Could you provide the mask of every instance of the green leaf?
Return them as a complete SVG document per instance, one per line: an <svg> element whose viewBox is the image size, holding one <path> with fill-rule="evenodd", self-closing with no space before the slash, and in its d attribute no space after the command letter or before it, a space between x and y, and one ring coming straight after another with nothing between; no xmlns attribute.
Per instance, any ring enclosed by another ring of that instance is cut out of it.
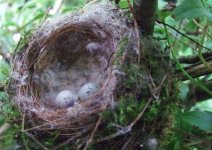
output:
<svg viewBox="0 0 212 150"><path fill-rule="evenodd" d="M24 29L29 25L33 23L35 21L40 19L45 16L45 13L42 12L42 13L37 14L34 18L29 21L24 25L18 29L18 33L19 32Z"/></svg>
<svg viewBox="0 0 212 150"><path fill-rule="evenodd" d="M129 6L127 0L121 0L118 5L120 8L127 8Z"/></svg>
<svg viewBox="0 0 212 150"><path fill-rule="evenodd" d="M188 92L189 92L189 88L187 84L183 83L182 82L179 86L180 90L180 95L179 95L181 99L182 100L186 100Z"/></svg>
<svg viewBox="0 0 212 150"><path fill-rule="evenodd" d="M8 64L4 61L1 60L0 63L0 84L4 85L5 84L6 84L7 79L10 73L10 68Z"/></svg>
<svg viewBox="0 0 212 150"><path fill-rule="evenodd" d="M128 8L129 6L128 1L126 0L121 0L118 5L120 8L125 9L123 8ZM134 1L130 0L131 5L134 3L132 2Z"/></svg>
<svg viewBox="0 0 212 150"><path fill-rule="evenodd" d="M212 131L212 112L204 111L189 111L191 112L187 112L181 115L180 116L182 120L194 126L196 126L200 128L202 130L208 131Z"/></svg>
<svg viewBox="0 0 212 150"><path fill-rule="evenodd" d="M177 18L175 19L180 20L185 18L189 19L200 18L207 17L208 21L212 21L212 14L208 9L203 6L200 0L185 0L174 10L173 15Z"/></svg>
<svg viewBox="0 0 212 150"><path fill-rule="evenodd" d="M210 99L208 100L199 102L195 104L196 105L192 107L192 110L207 111L212 112L212 99Z"/></svg>
<svg viewBox="0 0 212 150"><path fill-rule="evenodd" d="M205 47L209 47L207 48L212 49L212 41L206 41L205 45L207 46Z"/></svg>

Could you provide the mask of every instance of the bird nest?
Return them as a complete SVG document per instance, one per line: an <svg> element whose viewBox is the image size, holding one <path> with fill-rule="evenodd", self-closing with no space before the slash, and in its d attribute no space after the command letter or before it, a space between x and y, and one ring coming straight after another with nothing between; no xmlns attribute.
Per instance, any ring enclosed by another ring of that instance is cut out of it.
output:
<svg viewBox="0 0 212 150"><path fill-rule="evenodd" d="M64 144L75 143L82 146L89 145L94 137L94 133L97 132L99 125L103 131L104 126L101 120L101 113L117 107L118 96L120 97L130 90L135 92L135 96L140 94L142 89L148 87L143 85L142 87L138 86L133 89L122 88L123 76L126 76L127 72L123 72L120 68L124 64L130 63L126 58L130 58L130 60L138 60L139 52L135 29L126 19L121 11L109 3L96 3L87 6L78 12L55 18L45 22L36 30L31 38L28 42L14 58L14 68L12 74L12 88L15 89L14 99L22 115L22 131L26 132L33 140L43 148L45 148L38 137L43 137L47 138L52 133L58 132L56 143ZM59 93L64 90L69 91L69 94L58 98L63 102L58 102L57 98ZM142 77L145 81L141 84L152 81L150 78ZM90 86L95 89L89 90ZM163 77L165 71L163 69Z"/></svg>

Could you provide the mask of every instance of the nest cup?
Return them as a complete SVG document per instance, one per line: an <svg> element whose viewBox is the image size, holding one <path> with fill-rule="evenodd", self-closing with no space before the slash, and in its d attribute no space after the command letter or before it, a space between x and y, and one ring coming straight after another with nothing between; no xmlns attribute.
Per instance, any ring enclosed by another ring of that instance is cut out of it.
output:
<svg viewBox="0 0 212 150"><path fill-rule="evenodd" d="M78 12L54 18L42 24L34 33L32 37L29 41L16 56L14 60L14 67L12 75L12 82L16 90L14 98L24 117L25 126L25 130L30 131L34 130L51 131L55 129L66 132L68 130L67 136L75 135L75 138L84 137L94 128L98 117L98 113L103 111L113 106L115 102L114 97L114 93L117 83L117 78L114 72L118 72L114 66L115 54L118 48L118 44L122 37L128 37L132 40L131 44L133 45L134 29L127 25L127 21L123 16L121 11L109 3L95 3L87 6ZM74 106L70 107L62 108L55 105L54 100L59 92L63 90L71 90L76 93L84 84L89 82L93 82L101 85L97 92L92 97L85 101L77 101Z"/></svg>

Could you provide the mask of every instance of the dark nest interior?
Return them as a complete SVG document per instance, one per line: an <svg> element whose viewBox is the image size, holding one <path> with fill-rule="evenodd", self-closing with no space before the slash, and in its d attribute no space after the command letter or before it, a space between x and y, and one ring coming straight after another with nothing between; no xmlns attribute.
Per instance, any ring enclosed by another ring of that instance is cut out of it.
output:
<svg viewBox="0 0 212 150"><path fill-rule="evenodd" d="M161 139L164 137L157 137L157 133L165 132L164 129L170 127L170 114L174 97L172 92L175 87L173 81L170 80L170 64L169 59L166 53L162 51L159 44L151 40L143 40L137 43L136 31L132 24L127 21L122 12L109 3L95 3L84 8L82 12L77 12L47 21L38 28L31 38L17 54L14 60L14 66L11 83L11 88L14 94L13 98L21 114L19 125L22 126L21 133L28 137L28 142L22 137L23 143L34 149L46 148L55 149L63 148L68 145L74 149L87 149L91 144L97 149L119 149L123 147L137 149L142 149L145 142L148 148L148 139L157 145L158 141L155 139ZM70 90L68 94L68 99L74 99L74 103L68 104L66 100L58 104L57 95L64 90ZM91 85L98 85L92 94L84 98L83 96L89 92L89 86L85 91L82 87L88 83ZM145 57L140 58L141 52L145 53ZM143 115L145 111L149 112ZM131 109L134 111L127 111ZM141 118L145 116L143 120Z"/></svg>

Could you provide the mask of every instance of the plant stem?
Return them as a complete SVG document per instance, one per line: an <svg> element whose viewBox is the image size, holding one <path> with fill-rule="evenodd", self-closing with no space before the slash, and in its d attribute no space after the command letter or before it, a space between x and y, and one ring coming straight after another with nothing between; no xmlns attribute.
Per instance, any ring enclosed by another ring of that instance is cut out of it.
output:
<svg viewBox="0 0 212 150"><path fill-rule="evenodd" d="M212 73L212 68L211 68L203 57L202 53L203 47L199 47L198 51L198 55L203 64L210 70L211 70ZM208 27L208 25L207 24L205 28L204 29L204 30L200 43L202 45L203 45L206 37L206 32L205 31L207 31Z"/></svg>
<svg viewBox="0 0 212 150"><path fill-rule="evenodd" d="M193 78L185 71L183 67L180 63L178 59L176 57L173 51L174 51L172 46L171 45L171 44L167 28L164 24L164 29L167 37L167 41L169 46L171 49L171 53L173 57L177 64L177 65L183 74L195 85L199 87L212 96L212 91L211 91L203 84L199 81L197 81ZM164 19L162 17L162 19L164 23Z"/></svg>

